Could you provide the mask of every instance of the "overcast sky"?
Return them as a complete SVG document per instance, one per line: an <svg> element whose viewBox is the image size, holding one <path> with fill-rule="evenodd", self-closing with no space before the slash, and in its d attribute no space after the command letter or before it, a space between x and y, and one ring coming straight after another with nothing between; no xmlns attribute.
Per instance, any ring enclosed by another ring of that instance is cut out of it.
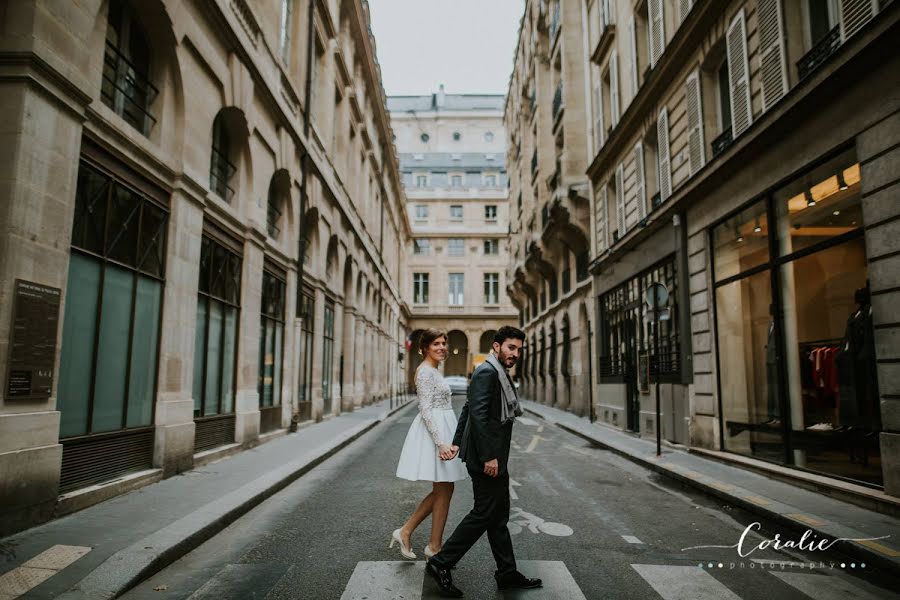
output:
<svg viewBox="0 0 900 600"><path fill-rule="evenodd" d="M520 19L524 8L524 0L368 0L373 31L385 90L388 95L423 95L435 92L440 83L445 84L446 93L506 93L511 72Z"/></svg>

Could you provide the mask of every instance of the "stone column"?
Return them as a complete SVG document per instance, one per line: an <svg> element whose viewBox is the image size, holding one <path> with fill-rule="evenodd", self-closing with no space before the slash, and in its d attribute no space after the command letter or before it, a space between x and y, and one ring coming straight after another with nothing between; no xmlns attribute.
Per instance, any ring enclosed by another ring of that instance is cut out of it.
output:
<svg viewBox="0 0 900 600"><path fill-rule="evenodd" d="M264 239L254 230L250 230L251 237L245 241L242 270L241 310L240 317L236 404L236 425L235 440L246 445L254 445L259 437L260 421L258 384L259 376L259 355L262 282L264 259Z"/></svg>
<svg viewBox="0 0 900 600"><path fill-rule="evenodd" d="M339 301L334 304L334 333L332 371L332 412L336 415L341 413L343 409L342 400L343 391L340 379L341 367L341 358L343 351L343 335L344 319L340 317L344 314L344 304Z"/></svg>
<svg viewBox="0 0 900 600"><path fill-rule="evenodd" d="M193 468L194 432L192 388L199 270L203 224L203 207L200 201L180 191L172 195L169 218L169 232L178 232L168 237L163 309L161 321L157 402L155 412L155 432L154 465L163 468L165 476Z"/></svg>
<svg viewBox="0 0 900 600"><path fill-rule="evenodd" d="M316 288L314 292L315 299L314 304L315 308L313 325L312 364L312 388L311 393L312 403L312 416L315 421L321 421L324 414L322 387L323 376L322 367L322 361L324 345L324 314L325 296L322 289Z"/></svg>
<svg viewBox="0 0 900 600"><path fill-rule="evenodd" d="M355 342L356 320L355 310L351 307L345 307L343 311L342 346L342 354L344 358L344 381L341 382L341 408L342 412L352 411L354 407L355 385L356 380L355 375Z"/></svg>

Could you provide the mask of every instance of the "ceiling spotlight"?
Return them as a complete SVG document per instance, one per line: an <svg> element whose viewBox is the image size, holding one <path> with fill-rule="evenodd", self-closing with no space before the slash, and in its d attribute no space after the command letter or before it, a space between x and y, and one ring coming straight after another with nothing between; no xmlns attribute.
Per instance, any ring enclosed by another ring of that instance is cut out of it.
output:
<svg viewBox="0 0 900 600"><path fill-rule="evenodd" d="M810 190L807 189L804 193L805 197L807 201L807 207L811 207L816 205L816 201L813 198L811 194Z"/></svg>
<svg viewBox="0 0 900 600"><path fill-rule="evenodd" d="M458 355L459 351L457 348L454 348L453 350L453 354L456 355Z"/></svg>
<svg viewBox="0 0 900 600"><path fill-rule="evenodd" d="M849 186L847 184L844 178L843 173L842 171L839 171L837 175L839 190L843 191L848 189Z"/></svg>
<svg viewBox="0 0 900 600"><path fill-rule="evenodd" d="M755 221L755 226L753 231L756 233L760 233L761 231L761 227L759 217L757 217Z"/></svg>
<svg viewBox="0 0 900 600"><path fill-rule="evenodd" d="M840 211L839 210L836 210L832 212L834 216L838 216L840 215Z"/></svg>

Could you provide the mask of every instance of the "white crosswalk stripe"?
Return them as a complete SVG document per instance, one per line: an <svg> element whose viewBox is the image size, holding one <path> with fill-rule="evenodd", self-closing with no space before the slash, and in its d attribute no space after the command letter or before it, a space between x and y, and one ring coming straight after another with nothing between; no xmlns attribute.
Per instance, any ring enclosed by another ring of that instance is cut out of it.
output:
<svg viewBox="0 0 900 600"><path fill-rule="evenodd" d="M856 586L846 579L821 574L803 573L772 572L771 574L808 596L817 600L845 600L849 598L856 600L878 600L885 596L877 596Z"/></svg>
<svg viewBox="0 0 900 600"><path fill-rule="evenodd" d="M741 600L738 596L700 567L692 566L651 565L643 564L632 564L631 565L652 588L665 600Z"/></svg>

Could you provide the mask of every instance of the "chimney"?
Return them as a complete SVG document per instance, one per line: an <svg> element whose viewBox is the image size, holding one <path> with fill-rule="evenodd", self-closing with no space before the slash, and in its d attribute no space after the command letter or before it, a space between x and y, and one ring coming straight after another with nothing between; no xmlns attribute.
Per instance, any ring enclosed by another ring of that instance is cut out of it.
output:
<svg viewBox="0 0 900 600"><path fill-rule="evenodd" d="M436 96L436 107L440 109L444 107L445 101L445 89L444 84L439 84L439 90Z"/></svg>

